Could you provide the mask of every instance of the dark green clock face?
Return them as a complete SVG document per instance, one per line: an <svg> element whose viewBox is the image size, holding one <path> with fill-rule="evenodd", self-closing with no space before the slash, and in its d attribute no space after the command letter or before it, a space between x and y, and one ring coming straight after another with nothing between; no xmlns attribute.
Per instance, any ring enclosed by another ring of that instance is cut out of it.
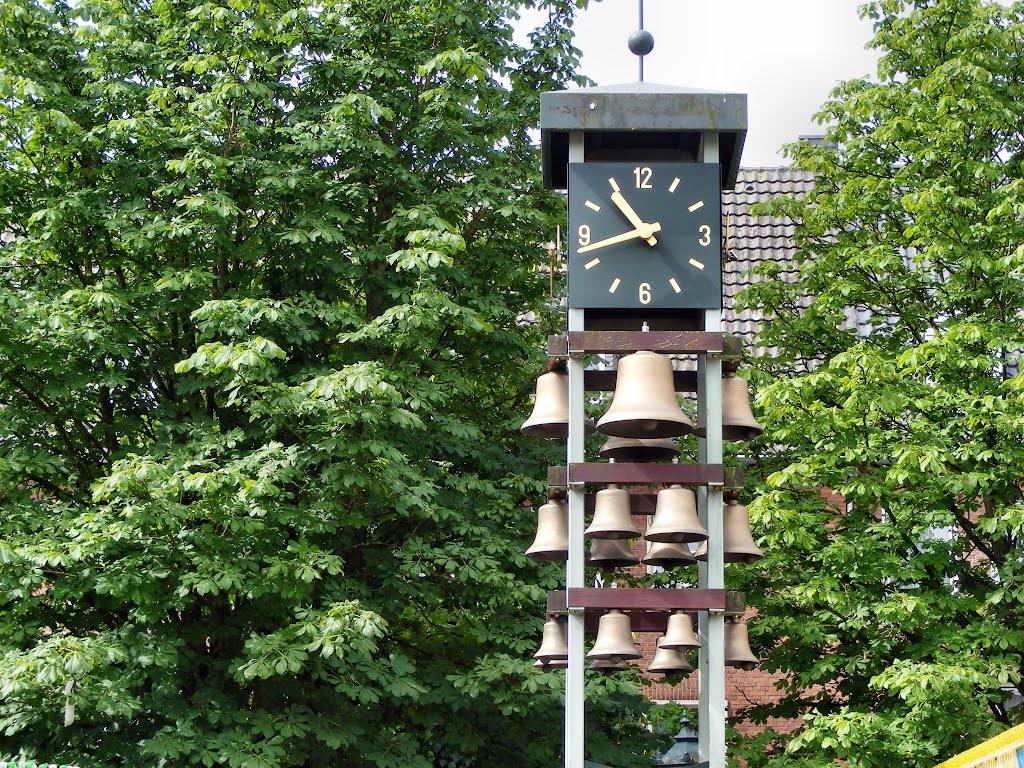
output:
<svg viewBox="0 0 1024 768"><path fill-rule="evenodd" d="M712 309L721 307L721 203L718 166L714 164L684 163L574 163L569 165L569 255L568 270L569 306L581 308L647 308Z"/></svg>

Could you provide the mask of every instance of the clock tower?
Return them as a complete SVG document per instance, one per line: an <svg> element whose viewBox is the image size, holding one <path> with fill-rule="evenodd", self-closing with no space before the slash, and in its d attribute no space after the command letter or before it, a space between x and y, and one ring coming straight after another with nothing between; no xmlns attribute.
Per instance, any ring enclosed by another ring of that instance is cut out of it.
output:
<svg viewBox="0 0 1024 768"><path fill-rule="evenodd" d="M723 532L722 403L722 355L728 345L721 332L722 282L721 189L734 187L747 127L747 96L639 83L553 92L540 95L544 186L568 191L567 267L568 275L567 332L553 354L566 359L569 389L566 465L562 474L568 509L568 549L563 610L566 615L568 642L565 707L565 768L584 768L584 633L586 612L597 607L627 610L653 606L697 612L699 628L699 765L725 767L725 618ZM656 470L642 464L586 464L584 437L584 394L596 378L584 370L584 356L595 353L634 352L639 350L697 356L697 420L706 427L697 440L698 465L666 464ZM650 590L647 596L631 590L585 589L584 521L587 484L622 483L641 490L653 482L695 485L699 515L708 533L706 562L698 564L697 590Z"/></svg>

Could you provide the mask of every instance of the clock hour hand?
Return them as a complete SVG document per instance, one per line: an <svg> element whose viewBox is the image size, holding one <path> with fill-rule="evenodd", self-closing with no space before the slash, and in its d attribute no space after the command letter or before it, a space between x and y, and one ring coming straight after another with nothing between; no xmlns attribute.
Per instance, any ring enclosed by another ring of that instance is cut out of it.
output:
<svg viewBox="0 0 1024 768"><path fill-rule="evenodd" d="M615 190L611 195L611 200L627 218L634 227L640 230L648 226L638 215L618 190ZM651 234L642 236L649 245L653 246L657 243L657 239Z"/></svg>
<svg viewBox="0 0 1024 768"><path fill-rule="evenodd" d="M661 230L661 225L657 222L649 224L644 224L643 229L639 228L593 243L578 248L577 254L581 254L598 249L634 239L641 238L646 239Z"/></svg>

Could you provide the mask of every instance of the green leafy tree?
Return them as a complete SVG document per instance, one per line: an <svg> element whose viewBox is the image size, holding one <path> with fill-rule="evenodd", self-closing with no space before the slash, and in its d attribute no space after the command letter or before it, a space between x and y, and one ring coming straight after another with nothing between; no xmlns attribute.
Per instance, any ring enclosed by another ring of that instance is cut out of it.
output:
<svg viewBox="0 0 1024 768"><path fill-rule="evenodd" d="M762 211L794 219L798 251L794 265L766 271L744 300L777 318L763 327L758 341L779 351L755 371L760 412L769 428L762 444L763 484L751 509L767 555L760 579L748 581L749 596L761 612L751 629L769 667L789 676L781 703L749 714L805 716L806 723L792 739L768 734L749 745L750 766L824 766L842 759L852 766L930 766L1020 721L1020 711L1006 706L1020 692L1024 646L1024 379L1019 364L1024 341L1024 186L1021 169L1024 111L1024 5L968 0L879 0L862 6L876 28L872 46L880 52L878 79L841 83L819 114L836 149L802 144L792 148L797 165L817 173L815 190L802 200L778 199ZM857 310L871 332L858 334L845 318Z"/></svg>
<svg viewBox="0 0 1024 768"><path fill-rule="evenodd" d="M561 677L529 668L541 627L544 589L559 582L558 567L538 568L522 556L535 522L521 502L537 494L556 450L518 437L551 320L540 248L564 209L560 198L541 190L531 133L540 91L564 86L577 62L570 31L576 0L543 0L547 20L520 44L512 33L520 4L509 0L333 0L312 4L268 0L0 0L0 623L0 754L83 765L396 766L551 765L560 750ZM591 744L596 757L635 765L646 759L635 726L643 706L635 682L595 681Z"/></svg>

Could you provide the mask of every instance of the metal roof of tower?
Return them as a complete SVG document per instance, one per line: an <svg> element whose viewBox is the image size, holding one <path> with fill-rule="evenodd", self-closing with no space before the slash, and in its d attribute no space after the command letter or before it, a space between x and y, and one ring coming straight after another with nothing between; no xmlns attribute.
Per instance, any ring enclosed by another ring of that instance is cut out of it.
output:
<svg viewBox="0 0 1024 768"><path fill-rule="evenodd" d="M541 129L544 187L560 189L567 187L569 133L579 131L584 135L584 155L587 160L608 162L637 160L675 162L694 162L698 160L702 133L713 132L719 133L719 149L723 189L731 189L735 185L747 128L747 95L643 82L630 83L541 93Z"/></svg>

